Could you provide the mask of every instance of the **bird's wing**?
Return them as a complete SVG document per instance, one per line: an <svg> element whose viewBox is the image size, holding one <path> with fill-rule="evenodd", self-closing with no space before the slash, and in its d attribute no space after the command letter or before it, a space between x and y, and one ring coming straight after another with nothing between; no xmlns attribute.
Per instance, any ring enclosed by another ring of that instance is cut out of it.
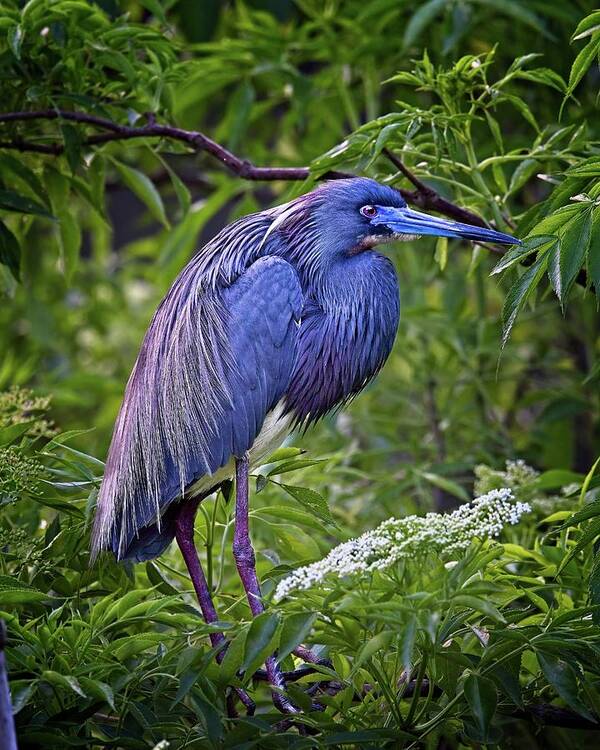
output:
<svg viewBox="0 0 600 750"><path fill-rule="evenodd" d="M296 272L285 260L271 256L258 259L229 286L203 288L191 265L180 276L157 311L151 323L129 381L114 432L98 502L94 531L94 550L112 549L119 558L127 555L127 548L144 529L156 523L158 531L167 506L182 496L185 489L200 478L214 473L233 457L240 457L251 447L267 415L281 399L290 379L296 355L297 333L302 306L302 293Z"/></svg>

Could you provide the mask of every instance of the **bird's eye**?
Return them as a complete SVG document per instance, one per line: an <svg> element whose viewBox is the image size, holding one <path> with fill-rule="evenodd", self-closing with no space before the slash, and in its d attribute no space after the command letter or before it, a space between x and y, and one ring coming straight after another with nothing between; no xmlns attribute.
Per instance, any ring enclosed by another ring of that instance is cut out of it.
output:
<svg viewBox="0 0 600 750"><path fill-rule="evenodd" d="M374 217L378 214L377 208L371 205L367 205L360 208L360 213L364 216L370 218Z"/></svg>

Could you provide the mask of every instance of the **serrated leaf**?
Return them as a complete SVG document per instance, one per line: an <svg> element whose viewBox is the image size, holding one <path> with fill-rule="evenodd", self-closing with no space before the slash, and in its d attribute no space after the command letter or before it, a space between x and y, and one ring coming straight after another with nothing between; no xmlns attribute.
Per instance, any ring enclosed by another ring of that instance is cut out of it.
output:
<svg viewBox="0 0 600 750"><path fill-rule="evenodd" d="M42 673L41 678L42 679L51 684L57 686L70 689L71 690L81 697L85 698L87 697L76 678L70 675L63 675L55 671L47 670Z"/></svg>
<svg viewBox="0 0 600 750"><path fill-rule="evenodd" d="M323 459L294 459L277 465L268 472L267 476L279 475L320 464L326 461Z"/></svg>
<svg viewBox="0 0 600 750"><path fill-rule="evenodd" d="M539 236L535 235L525 239L522 246L517 246L508 251L496 265L492 270L490 275L501 273L535 252L558 240L558 238L552 235L545 235Z"/></svg>
<svg viewBox="0 0 600 750"><path fill-rule="evenodd" d="M600 50L600 37L590 40L577 56L571 68L568 87L565 95L565 99L571 95L591 65Z"/></svg>
<svg viewBox="0 0 600 750"><path fill-rule="evenodd" d="M502 348L506 345L514 324L519 313L527 300L535 289L546 270L548 265L548 255L546 252L542 257L538 258L534 264L516 281L509 291L505 299L502 312L503 327Z"/></svg>
<svg viewBox="0 0 600 750"><path fill-rule="evenodd" d="M0 168L3 173L9 172L29 188L43 203L47 203L46 193L43 185L37 174L27 167L22 161L7 153L0 154Z"/></svg>
<svg viewBox="0 0 600 750"><path fill-rule="evenodd" d="M591 282L595 289L596 296L600 301L600 209L594 210L594 217L592 223L588 253L587 269Z"/></svg>
<svg viewBox="0 0 600 750"><path fill-rule="evenodd" d="M589 580L589 589L590 605L600 605L600 553L596 553ZM592 619L595 625L600 625L600 608L592 610Z"/></svg>
<svg viewBox="0 0 600 750"><path fill-rule="evenodd" d="M596 29L600 30L600 10L597 10L588 15L581 20L575 30L572 37L572 42L594 33Z"/></svg>
<svg viewBox="0 0 600 750"><path fill-rule="evenodd" d="M358 653L354 663L354 667L357 668L369 660L372 656L383 648L387 648L396 635L393 631L386 630L377 634L368 640Z"/></svg>
<svg viewBox="0 0 600 750"><path fill-rule="evenodd" d="M113 162L125 183L140 200L145 204L153 218L167 228L170 227L166 214L162 199L158 191L150 179L140 171L113 159Z"/></svg>
<svg viewBox="0 0 600 750"><path fill-rule="evenodd" d="M282 484L283 489L296 500L311 512L326 523L333 526L337 526L324 497L317 492L308 488L294 486Z"/></svg>
<svg viewBox="0 0 600 750"><path fill-rule="evenodd" d="M577 216L572 219L561 234L559 245L552 250L549 259L549 270L553 287L564 310L569 294L576 277L583 265L590 241L592 212L587 208L581 211L581 216Z"/></svg>
<svg viewBox="0 0 600 750"><path fill-rule="evenodd" d="M284 619L281 630L278 649L277 660L281 662L299 645L309 636L317 615L311 612L302 612L289 615Z"/></svg>
<svg viewBox="0 0 600 750"><path fill-rule="evenodd" d="M465 697L478 728L484 738L488 737L490 726L496 710L497 702L497 693L495 685L490 679L472 673L466 679L464 685L464 693Z"/></svg>
<svg viewBox="0 0 600 750"><path fill-rule="evenodd" d="M540 651L536 651L536 655L546 678L556 691L559 696L576 712L590 721L595 722L594 717L581 701L578 694L578 688L576 672L568 662L551 653Z"/></svg>
<svg viewBox="0 0 600 750"><path fill-rule="evenodd" d="M83 676L79 678L79 683L85 693L99 700L105 701L112 710L115 711L114 696L112 688L107 684L103 682Z"/></svg>
<svg viewBox="0 0 600 750"><path fill-rule="evenodd" d="M244 657L242 668L249 676L256 670L272 652L275 647L274 640L280 622L278 613L263 612L254 618L251 624L246 637L244 651Z"/></svg>

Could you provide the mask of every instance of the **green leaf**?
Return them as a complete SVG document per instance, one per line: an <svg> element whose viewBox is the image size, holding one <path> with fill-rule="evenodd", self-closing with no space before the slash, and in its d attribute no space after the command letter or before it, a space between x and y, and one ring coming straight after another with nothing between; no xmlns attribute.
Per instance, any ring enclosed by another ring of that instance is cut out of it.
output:
<svg viewBox="0 0 600 750"><path fill-rule="evenodd" d="M596 296L600 301L600 209L595 209L590 236L587 268L591 283L594 285Z"/></svg>
<svg viewBox="0 0 600 750"><path fill-rule="evenodd" d="M299 459L295 460L291 460L274 467L268 472L267 476L280 475L286 473L320 464L326 461L323 459Z"/></svg>
<svg viewBox="0 0 600 750"><path fill-rule="evenodd" d="M281 519L296 524L304 525L318 531L322 531L323 525L321 521L312 514L296 508L291 508L287 506L267 506L252 511L252 516L264 519L268 523L270 518Z"/></svg>
<svg viewBox="0 0 600 750"><path fill-rule="evenodd" d="M396 635L393 631L385 630L370 638L360 650L355 660L354 665L357 668L369 660L372 656L383 648L387 648Z"/></svg>
<svg viewBox="0 0 600 750"><path fill-rule="evenodd" d="M546 270L548 265L548 255L546 252L542 257L538 258L534 264L516 281L507 294L502 311L503 328L502 347L506 345L514 324L519 313L527 300L535 289Z"/></svg>
<svg viewBox="0 0 600 750"><path fill-rule="evenodd" d="M280 635L277 659L280 663L299 645L309 636L317 615L311 612L301 612L289 615L284 619Z"/></svg>
<svg viewBox="0 0 600 750"><path fill-rule="evenodd" d="M220 665L218 679L220 684L225 685L229 685L236 674L241 670L244 656L244 650L248 629L244 627L229 643L222 661Z"/></svg>
<svg viewBox="0 0 600 750"><path fill-rule="evenodd" d="M278 449L265 460L265 464L275 463L281 461L286 461L292 458L294 458L306 452L306 451L300 448L289 446L291 447L283 447Z"/></svg>
<svg viewBox="0 0 600 750"><path fill-rule="evenodd" d="M470 501L470 496L462 486L447 478L430 472L419 472L419 475L423 477L426 481L456 497L466 502Z"/></svg>
<svg viewBox="0 0 600 750"><path fill-rule="evenodd" d="M488 738L491 723L495 713L497 704L497 692L493 681L485 677L472 673L465 679L464 688L464 695L474 718L478 729L484 738Z"/></svg>
<svg viewBox="0 0 600 750"><path fill-rule="evenodd" d="M29 421L20 422L8 425L4 427L0 428L0 446L9 445L18 439L28 431L35 420L27 420Z"/></svg>
<svg viewBox="0 0 600 750"><path fill-rule="evenodd" d="M166 215L162 199L157 189L148 177L140 171L114 159L112 159L113 164L115 165L125 183L136 196L145 204L153 218L162 224L166 229L170 226Z"/></svg>
<svg viewBox="0 0 600 750"><path fill-rule="evenodd" d="M23 33L21 25L17 25L7 29L7 38L8 44L16 59L21 60L21 49L23 38Z"/></svg>
<svg viewBox="0 0 600 750"><path fill-rule="evenodd" d="M553 235L535 235L525 239L522 246L516 246L504 254L502 258L491 271L491 276L503 272L517 263L521 262L525 258L552 243L557 242L558 238Z"/></svg>
<svg viewBox="0 0 600 750"><path fill-rule="evenodd" d="M79 252L81 244L81 231L80 224L76 217L69 211L64 210L58 213L59 223L59 243L61 254L61 260L62 270L68 283L71 280L78 264L79 258Z"/></svg>
<svg viewBox="0 0 600 750"><path fill-rule="evenodd" d="M69 689L81 697L85 698L87 697L85 693L82 689L78 681L75 677L68 675L63 675L55 671L47 670L41 674L41 679L53 685Z"/></svg>
<svg viewBox="0 0 600 750"><path fill-rule="evenodd" d="M594 717L581 701L578 694L577 676L575 670L568 662L553 654L537 650L536 653L537 658L547 680L554 688L559 696L576 712L590 721L595 722Z"/></svg>
<svg viewBox="0 0 600 750"><path fill-rule="evenodd" d="M560 243L552 249L549 255L549 274L552 285L559 299L562 308L564 309L572 286L584 262L590 241L592 220L592 214L591 209L587 208L581 211L581 216L574 217L567 225L560 238Z"/></svg>
<svg viewBox="0 0 600 750"><path fill-rule="evenodd" d="M27 705L36 689L37 686L35 682L27 681L24 684L11 681L11 698L13 714L15 715L19 713L19 711Z"/></svg>
<svg viewBox="0 0 600 750"><path fill-rule="evenodd" d="M49 598L47 594L34 587L20 581L10 576L0 576L0 606L31 604L41 602Z"/></svg>
<svg viewBox="0 0 600 750"><path fill-rule="evenodd" d="M467 594L458 594L450 600L451 606L465 607L482 613L499 623L504 623L505 619L500 612L489 600Z"/></svg>
<svg viewBox="0 0 600 750"><path fill-rule="evenodd" d="M410 47L433 20L447 5L447 0L430 0L420 6L417 11L413 13L405 29L402 45L404 49Z"/></svg>
<svg viewBox="0 0 600 750"><path fill-rule="evenodd" d="M297 501L315 515L326 523L333 526L337 526L324 497L312 489L282 484L282 488Z"/></svg>
<svg viewBox="0 0 600 750"><path fill-rule="evenodd" d="M275 647L274 639L279 625L279 615L275 613L264 612L253 619L247 634L245 642L244 657L242 668L249 677L258 668L273 651Z"/></svg>
<svg viewBox="0 0 600 750"><path fill-rule="evenodd" d="M417 620L416 615L412 614L403 628L401 638L399 651L402 665L404 670L408 675L412 666L414 648L415 646L417 631Z"/></svg>
<svg viewBox="0 0 600 750"><path fill-rule="evenodd" d="M597 10L588 15L581 20L575 30L572 37L572 42L590 35L600 30L600 10Z"/></svg>
<svg viewBox="0 0 600 750"><path fill-rule="evenodd" d="M113 711L115 710L114 695L112 688L106 683L83 676L79 678L79 684L85 693L99 700L106 702Z"/></svg>
<svg viewBox="0 0 600 750"><path fill-rule="evenodd" d="M565 101L573 92L591 65L600 50L600 36L590 40L586 46L579 52L571 68L568 86L565 96Z"/></svg>
<svg viewBox="0 0 600 750"><path fill-rule="evenodd" d="M576 545L570 549L568 553L562 559L558 567L557 574L561 572L573 558L595 540L600 534L600 518L596 518L584 527ZM572 519L564 525L568 526L572 525Z"/></svg>
<svg viewBox="0 0 600 750"><path fill-rule="evenodd" d="M56 218L50 214L44 206L30 198L19 194L9 190L0 190L0 209L13 212L29 214L51 219Z"/></svg>
<svg viewBox="0 0 600 750"><path fill-rule="evenodd" d="M0 154L0 168L4 174L8 171L30 189L43 203L47 203L47 199L46 192L42 183L37 174L27 167L24 162L7 153Z"/></svg>
<svg viewBox="0 0 600 750"><path fill-rule="evenodd" d="M81 163L82 155L82 145L80 131L72 125L60 120L60 125L64 146L64 153L73 175Z"/></svg>
<svg viewBox="0 0 600 750"><path fill-rule="evenodd" d="M589 580L589 591L590 603L593 605L600 605L600 553L596 553ZM600 608L598 609L594 609L592 613L592 619L595 625L600 625Z"/></svg>
<svg viewBox="0 0 600 750"><path fill-rule="evenodd" d="M20 263L21 249L18 241L16 237L10 230L3 221L0 220L0 263L7 266L17 281L20 279Z"/></svg>
<svg viewBox="0 0 600 750"><path fill-rule="evenodd" d="M140 0L140 4L148 10L162 23L166 23L165 12L161 4L160 0Z"/></svg>

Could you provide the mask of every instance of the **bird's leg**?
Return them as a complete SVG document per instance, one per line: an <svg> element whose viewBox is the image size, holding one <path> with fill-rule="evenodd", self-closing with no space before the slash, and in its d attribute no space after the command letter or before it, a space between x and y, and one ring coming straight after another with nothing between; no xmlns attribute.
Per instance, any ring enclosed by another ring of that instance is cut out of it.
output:
<svg viewBox="0 0 600 750"><path fill-rule="evenodd" d="M247 597L251 612L255 617L264 611L261 595L260 586L256 572L254 551L250 540L249 529L249 463L247 455L236 460L236 488L235 527L233 545L233 553L239 575ZM269 656L265 663L268 681L272 687L281 690L285 689L285 684L281 670L278 665L274 656ZM276 689L272 693L274 705L284 713L298 713L298 709Z"/></svg>
<svg viewBox="0 0 600 750"><path fill-rule="evenodd" d="M175 536L185 562L197 596L204 620L209 624L216 622L218 617L206 579L197 552L194 541L194 522L200 499L189 499L184 501L175 521L176 532ZM237 695L250 714L254 713L255 705L246 692L240 689L236 689ZM208 634L213 647L226 644L226 640L223 634L218 631ZM226 650L222 647L216 657L218 664L222 661Z"/></svg>

